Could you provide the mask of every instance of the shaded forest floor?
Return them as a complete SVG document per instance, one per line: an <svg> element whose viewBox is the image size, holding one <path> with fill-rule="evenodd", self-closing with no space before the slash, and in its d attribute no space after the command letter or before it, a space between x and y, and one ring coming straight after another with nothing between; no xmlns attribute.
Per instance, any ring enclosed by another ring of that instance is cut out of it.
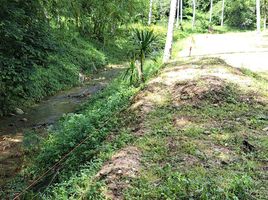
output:
<svg viewBox="0 0 268 200"><path fill-rule="evenodd" d="M82 170L80 175L75 175L70 178L68 183L62 184L52 188L52 193L44 198L54 199L65 196L71 199L198 199L265 199L267 195L268 146L268 77L261 76L256 73L242 70L227 65L223 60L216 58L202 58L179 62L175 61L169 64L160 72L158 76L150 80L143 90L136 95L127 111L120 115L120 126L108 135L103 150L91 164L91 168Z"/></svg>

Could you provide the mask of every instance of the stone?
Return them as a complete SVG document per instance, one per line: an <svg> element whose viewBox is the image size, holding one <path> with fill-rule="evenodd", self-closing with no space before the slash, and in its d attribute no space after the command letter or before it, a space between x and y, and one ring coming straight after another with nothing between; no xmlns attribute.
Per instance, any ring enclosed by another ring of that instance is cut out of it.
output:
<svg viewBox="0 0 268 200"><path fill-rule="evenodd" d="M263 129L262 130L266 132L268 132L268 126Z"/></svg>
<svg viewBox="0 0 268 200"><path fill-rule="evenodd" d="M211 134L211 132L207 130L208 131L204 131L204 134L209 135Z"/></svg>
<svg viewBox="0 0 268 200"><path fill-rule="evenodd" d="M24 113L24 111L23 110L19 108L15 108L15 113L19 115L23 115Z"/></svg>
<svg viewBox="0 0 268 200"><path fill-rule="evenodd" d="M26 122L28 121L27 118L23 118L19 121Z"/></svg>

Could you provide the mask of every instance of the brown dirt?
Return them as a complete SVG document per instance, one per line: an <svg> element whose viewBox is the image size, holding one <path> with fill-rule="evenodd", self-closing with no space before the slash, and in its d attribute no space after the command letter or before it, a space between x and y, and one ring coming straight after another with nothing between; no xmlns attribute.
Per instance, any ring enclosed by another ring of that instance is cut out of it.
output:
<svg viewBox="0 0 268 200"><path fill-rule="evenodd" d="M9 179L9 177L14 175L15 174L19 171L20 171L21 165L23 158L22 159L21 143L23 136L19 134L13 137L7 136L1 136L0 139L0 185L4 185Z"/></svg>
<svg viewBox="0 0 268 200"><path fill-rule="evenodd" d="M214 102L211 103L219 103L221 99L222 93L226 84L224 81L217 77L212 76L208 76L206 77L202 77L199 79L195 81L187 82L180 82L176 83L172 90L173 98L173 103L176 105L183 104L187 103L187 104L191 103L196 104L201 100L205 99L209 96Z"/></svg>
<svg viewBox="0 0 268 200"><path fill-rule="evenodd" d="M102 168L98 173L96 176L97 179L100 179L104 180L107 186L107 191L106 196L108 199L117 200L123 199L123 195L122 193L124 189L128 187L129 183L129 179L134 178L137 176L140 170L140 157L141 153L140 152L137 148L133 146L129 146L121 150L114 155Z"/></svg>

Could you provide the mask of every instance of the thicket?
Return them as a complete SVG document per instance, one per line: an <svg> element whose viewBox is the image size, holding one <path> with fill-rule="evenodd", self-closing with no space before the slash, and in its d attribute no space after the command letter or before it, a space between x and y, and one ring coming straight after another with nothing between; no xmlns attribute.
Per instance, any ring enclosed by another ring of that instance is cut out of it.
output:
<svg viewBox="0 0 268 200"><path fill-rule="evenodd" d="M242 29L254 29L256 25L256 0L225 0L224 21L225 25L229 26L233 28ZM196 19L197 23L196 26L199 32L202 29L206 29L209 25L209 21L210 1L208 0L196 0ZM155 23L163 17L168 15L169 10L169 6L170 0L157 0L154 5L154 16L153 20ZM212 24L216 26L220 24L221 20L222 4L222 0L213 0L213 15ZM184 22L192 19L192 0L183 0L183 18ZM265 13L265 2L262 2L263 9L262 12Z"/></svg>
<svg viewBox="0 0 268 200"><path fill-rule="evenodd" d="M132 1L115 1L101 2L94 0L65 1L49 0L50 1L41 0L37 1L33 0L26 1L22 0L2 0L0 7L1 11L0 18L0 115L6 114L10 112L16 107L28 105L45 97L65 88L78 84L78 73L82 71L86 73L90 72L106 65L108 61L107 57L109 53L121 49L120 45L113 44L111 48L107 48L115 39L120 33L119 28L124 27L134 19L139 8L147 6L143 2L138 0Z"/></svg>
<svg viewBox="0 0 268 200"><path fill-rule="evenodd" d="M114 0L108 1L86 0L71 1L43 0L3 0L0 6L1 11L0 16L0 115L8 113L16 106L20 106L34 102L65 88L78 84L78 72L89 73L96 69L100 68L116 58L125 58L128 51L135 49L135 45L131 39L130 28L136 28L133 23L140 22L147 23L148 2L140 0ZM106 140L108 135L112 132L116 132L116 127L120 125L120 118L114 115L118 110L127 106L131 98L139 89L117 80L103 92L98 95L83 107L84 111L78 114L71 114L64 117L56 128L36 147L37 153L32 160L32 166L26 170L20 180L12 185L12 192L21 190L27 184L27 180L33 180L55 163L69 150L75 146L86 137L90 138L64 162L64 166L60 166L36 185L33 192L46 190L47 194L44 198L60 195L60 189L64 188L62 196L75 195L78 191L68 191L68 184L73 184L73 180L69 180L81 167L84 162L91 162L84 167L90 170L105 160L100 160L103 150L111 151L119 147L123 141L130 138L122 138L115 143L116 147L110 147ZM255 25L253 0L244 1L240 0L232 1L227 0L225 17L229 25L236 27L250 28ZM209 4L206 0L198 0L197 27L195 31L203 32L207 31ZM169 0L157 1L154 5L154 23L165 23L169 8ZM157 42L152 45L153 51L157 56L164 46L166 29L158 26L152 27L157 37ZM146 61L144 72L145 77L154 74L161 66L160 62ZM184 22L192 17L191 1L184 1ZM215 1L214 25L219 23L221 1ZM175 34L175 39L187 36L191 29L185 22L184 31L181 35ZM54 185L48 190L44 189L51 180L59 185ZM103 123L109 118L113 119L102 128ZM244 14L239 10L243 8ZM144 27L138 27L141 31Z"/></svg>

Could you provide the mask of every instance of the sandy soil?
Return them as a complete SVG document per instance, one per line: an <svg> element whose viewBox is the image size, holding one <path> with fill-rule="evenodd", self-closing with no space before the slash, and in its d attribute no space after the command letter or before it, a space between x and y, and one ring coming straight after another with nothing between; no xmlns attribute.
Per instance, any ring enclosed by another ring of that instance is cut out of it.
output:
<svg viewBox="0 0 268 200"><path fill-rule="evenodd" d="M229 64L235 67L241 68L241 67L249 69L256 72L268 72L268 32L264 32L258 35L256 32L247 32L243 33L238 33L216 34L208 34L196 35L185 42L185 48L178 55L185 58L189 57L189 50L191 45L192 48L191 56L204 57L218 57L223 59Z"/></svg>

